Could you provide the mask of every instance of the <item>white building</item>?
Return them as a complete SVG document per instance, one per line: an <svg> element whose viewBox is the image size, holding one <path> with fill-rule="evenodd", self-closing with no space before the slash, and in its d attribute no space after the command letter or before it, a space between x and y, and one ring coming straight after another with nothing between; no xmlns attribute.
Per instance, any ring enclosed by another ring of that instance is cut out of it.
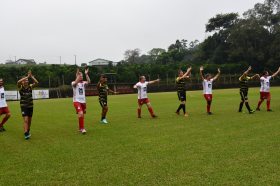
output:
<svg viewBox="0 0 280 186"><path fill-rule="evenodd" d="M108 66L110 63L114 66L118 65L117 64L117 62L115 62L99 58L97 59L96 59L92 61L89 62L89 66L95 66L99 67Z"/></svg>
<svg viewBox="0 0 280 186"><path fill-rule="evenodd" d="M15 63L19 65L27 65L27 64L31 65L36 64L35 60L33 59L18 59Z"/></svg>

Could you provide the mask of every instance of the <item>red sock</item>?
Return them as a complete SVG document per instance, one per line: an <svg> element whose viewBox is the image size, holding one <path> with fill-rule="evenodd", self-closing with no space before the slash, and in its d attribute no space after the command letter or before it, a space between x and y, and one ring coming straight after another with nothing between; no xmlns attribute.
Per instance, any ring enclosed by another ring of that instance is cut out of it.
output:
<svg viewBox="0 0 280 186"><path fill-rule="evenodd" d="M267 101L267 110L271 109L270 108L270 101Z"/></svg>
<svg viewBox="0 0 280 186"><path fill-rule="evenodd" d="M208 103L207 105L207 112L210 112L210 107L211 107Z"/></svg>
<svg viewBox="0 0 280 186"><path fill-rule="evenodd" d="M258 103L258 109L259 109L263 101L261 99Z"/></svg>
<svg viewBox="0 0 280 186"><path fill-rule="evenodd" d="M79 117L79 127L80 131L82 129L84 129L84 117Z"/></svg>
<svg viewBox="0 0 280 186"><path fill-rule="evenodd" d="M138 108L137 112L138 110L138 117L141 117L141 109Z"/></svg>
<svg viewBox="0 0 280 186"><path fill-rule="evenodd" d="M8 117L4 117L1 123L0 122L0 127L4 127L3 126L9 118Z"/></svg>
<svg viewBox="0 0 280 186"><path fill-rule="evenodd" d="M147 109L149 110L151 116L154 116L153 108L151 107Z"/></svg>

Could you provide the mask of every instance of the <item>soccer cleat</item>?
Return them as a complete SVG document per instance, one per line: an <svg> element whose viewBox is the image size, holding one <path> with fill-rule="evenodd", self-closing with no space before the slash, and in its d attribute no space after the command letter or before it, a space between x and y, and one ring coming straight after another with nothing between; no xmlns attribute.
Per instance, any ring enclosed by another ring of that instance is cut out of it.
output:
<svg viewBox="0 0 280 186"><path fill-rule="evenodd" d="M143 118L140 116L138 116L138 118Z"/></svg>
<svg viewBox="0 0 280 186"><path fill-rule="evenodd" d="M213 113L211 112L207 112L208 115L213 115Z"/></svg>
<svg viewBox="0 0 280 186"><path fill-rule="evenodd" d="M267 112L274 112L270 109L268 109Z"/></svg>
<svg viewBox="0 0 280 186"><path fill-rule="evenodd" d="M256 108L256 111L260 111L260 108Z"/></svg>
<svg viewBox="0 0 280 186"><path fill-rule="evenodd" d="M188 113L185 113L184 116L187 117L189 116Z"/></svg>
<svg viewBox="0 0 280 186"><path fill-rule="evenodd" d="M85 129L81 129L81 133L84 134L86 134L86 130Z"/></svg>
<svg viewBox="0 0 280 186"><path fill-rule="evenodd" d="M0 127L0 132L5 132L6 131L4 127Z"/></svg>
<svg viewBox="0 0 280 186"><path fill-rule="evenodd" d="M152 114L152 118L157 118L159 116L153 115Z"/></svg>
<svg viewBox="0 0 280 186"><path fill-rule="evenodd" d="M180 115L180 112L174 112L178 115Z"/></svg>
<svg viewBox="0 0 280 186"><path fill-rule="evenodd" d="M26 133L28 134L24 134L25 140L26 140L30 139L31 135L30 133Z"/></svg>
<svg viewBox="0 0 280 186"><path fill-rule="evenodd" d="M253 114L255 111L256 110L251 110L250 109L249 114Z"/></svg>
<svg viewBox="0 0 280 186"><path fill-rule="evenodd" d="M105 119L104 119L100 121L102 124L108 124L108 121Z"/></svg>

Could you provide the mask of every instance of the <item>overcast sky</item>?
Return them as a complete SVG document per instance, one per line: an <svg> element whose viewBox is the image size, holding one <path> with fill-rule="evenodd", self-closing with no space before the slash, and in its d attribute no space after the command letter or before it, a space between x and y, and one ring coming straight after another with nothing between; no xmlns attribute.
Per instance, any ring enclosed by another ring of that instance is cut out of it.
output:
<svg viewBox="0 0 280 186"><path fill-rule="evenodd" d="M166 48L177 39L186 39L190 41L197 39L202 42L205 37L205 25L209 19L219 13L224 13L237 12L241 14L248 9L253 8L254 4L264 0L150 0L0 0L0 63L4 63L8 59L20 58L33 59L37 62L60 63L59 56L62 56L62 63L74 64L74 55L77 55L77 64L90 61L97 58L102 58L114 61L119 61L123 59L124 50L130 49L139 48L143 54L153 48Z"/></svg>

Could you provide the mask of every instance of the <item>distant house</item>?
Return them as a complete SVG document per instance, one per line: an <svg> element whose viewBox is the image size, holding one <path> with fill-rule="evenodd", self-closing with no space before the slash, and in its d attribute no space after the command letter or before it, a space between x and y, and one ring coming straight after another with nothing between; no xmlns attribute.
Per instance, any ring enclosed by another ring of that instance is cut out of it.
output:
<svg viewBox="0 0 280 186"><path fill-rule="evenodd" d="M16 64L14 61L10 60L6 60L5 64L9 65L13 65Z"/></svg>
<svg viewBox="0 0 280 186"><path fill-rule="evenodd" d="M89 62L89 66L104 67L110 65L108 64L113 64L111 65L116 66L117 64L117 62L115 62L99 58L97 59L96 59L92 61Z"/></svg>
<svg viewBox="0 0 280 186"><path fill-rule="evenodd" d="M18 59L15 63L18 65L35 65L36 63L34 59Z"/></svg>

